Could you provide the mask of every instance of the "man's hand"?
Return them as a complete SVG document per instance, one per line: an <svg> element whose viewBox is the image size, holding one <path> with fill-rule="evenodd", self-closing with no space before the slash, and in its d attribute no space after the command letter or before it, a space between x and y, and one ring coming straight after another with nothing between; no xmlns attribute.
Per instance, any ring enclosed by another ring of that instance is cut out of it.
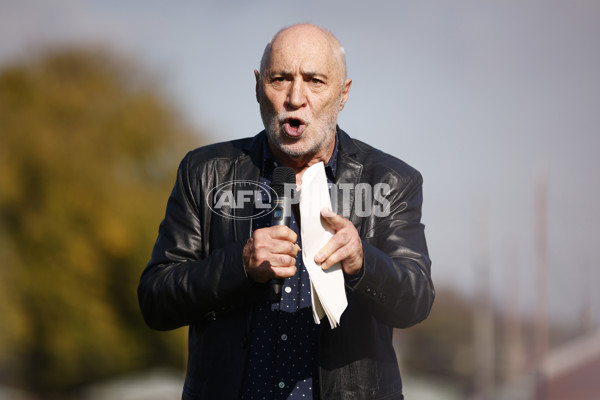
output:
<svg viewBox="0 0 600 400"><path fill-rule="evenodd" d="M285 225L259 229L253 232L252 237L248 239L243 251L244 265L247 275L256 282L264 283L274 278L280 278L282 279L293 276L296 272L296 256L300 249L297 243L297 234Z"/></svg>
<svg viewBox="0 0 600 400"><path fill-rule="evenodd" d="M362 243L358 233L351 221L333 212L325 207L321 212L321 216L325 224L335 232L333 236L328 242L315 256L315 262L321 264L322 269L326 270L336 263L341 262L342 268L345 273L351 275L357 274L361 271L363 264L363 252Z"/></svg>

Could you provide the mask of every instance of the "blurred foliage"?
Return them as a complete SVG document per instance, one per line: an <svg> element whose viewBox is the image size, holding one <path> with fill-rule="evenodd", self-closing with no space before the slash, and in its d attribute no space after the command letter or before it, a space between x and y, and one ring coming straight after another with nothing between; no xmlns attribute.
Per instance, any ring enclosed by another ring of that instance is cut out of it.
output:
<svg viewBox="0 0 600 400"><path fill-rule="evenodd" d="M38 393L66 392L90 381L159 364L183 367L185 350L183 330L167 334L152 331L143 324L138 308L136 290L138 279L148 259L174 178L177 164L185 149L197 143L149 74L129 60L106 51L70 49L55 51L21 63L3 67L0 71L0 260L0 382L21 386Z"/></svg>

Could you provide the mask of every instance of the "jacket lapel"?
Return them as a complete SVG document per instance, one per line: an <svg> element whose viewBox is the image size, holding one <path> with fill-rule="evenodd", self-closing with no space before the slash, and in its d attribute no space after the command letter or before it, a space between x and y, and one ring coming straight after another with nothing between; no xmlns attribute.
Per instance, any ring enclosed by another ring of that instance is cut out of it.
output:
<svg viewBox="0 0 600 400"><path fill-rule="evenodd" d="M263 131L254 137L244 148L245 154L234 161L234 175L233 179L236 181L247 181L258 182L260 178L260 171L262 160L262 152L265 135ZM234 230L235 241L245 240L251 235L252 221L251 217L254 212L254 202L249 202L243 208L235 209ZM237 199L237 193L235 195Z"/></svg>
<svg viewBox="0 0 600 400"><path fill-rule="evenodd" d="M363 165L356 160L356 155L360 150L352 141L352 140L345 132L338 128L339 148L335 181L337 192L336 199L337 207L336 212L351 220L353 219L354 210L355 188L360 181Z"/></svg>

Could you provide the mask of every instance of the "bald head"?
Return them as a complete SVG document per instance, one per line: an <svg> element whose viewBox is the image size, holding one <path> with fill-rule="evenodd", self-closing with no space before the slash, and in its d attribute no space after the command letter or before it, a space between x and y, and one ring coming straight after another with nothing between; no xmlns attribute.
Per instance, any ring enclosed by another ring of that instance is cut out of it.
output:
<svg viewBox="0 0 600 400"><path fill-rule="evenodd" d="M273 52L281 50L289 45L290 42L295 43L304 43L307 49L311 49L325 48L336 64L342 83L346 77L346 66L345 51L341 44L333 34L327 30L312 24L299 24L281 29L276 33L267 45L261 58L260 71L260 75L263 76L268 72Z"/></svg>

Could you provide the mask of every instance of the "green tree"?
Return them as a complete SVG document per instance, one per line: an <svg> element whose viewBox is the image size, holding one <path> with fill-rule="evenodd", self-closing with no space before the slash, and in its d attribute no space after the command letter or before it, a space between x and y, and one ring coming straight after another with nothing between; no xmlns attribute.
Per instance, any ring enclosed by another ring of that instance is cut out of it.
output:
<svg viewBox="0 0 600 400"><path fill-rule="evenodd" d="M177 163L186 148L196 144L190 132L148 74L129 60L106 51L71 49L57 51L0 69L0 260L0 380L40 393L66 392L93 380L161 364L182 367L184 355L184 332L164 333L152 332L143 323L137 306L136 287L141 272L148 259L174 178Z"/></svg>

